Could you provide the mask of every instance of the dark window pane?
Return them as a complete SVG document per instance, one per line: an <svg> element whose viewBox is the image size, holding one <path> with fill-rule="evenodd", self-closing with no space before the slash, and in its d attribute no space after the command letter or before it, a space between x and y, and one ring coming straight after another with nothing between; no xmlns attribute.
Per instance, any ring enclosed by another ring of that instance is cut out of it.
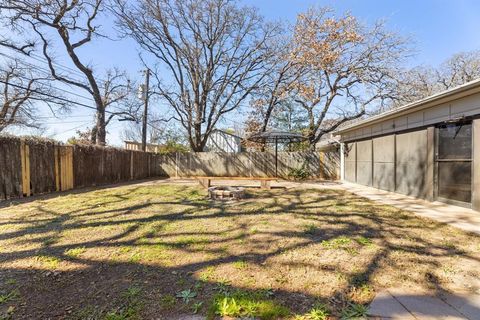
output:
<svg viewBox="0 0 480 320"><path fill-rule="evenodd" d="M443 198L465 202L471 202L471 162L438 162L438 196Z"/></svg>
<svg viewBox="0 0 480 320"><path fill-rule="evenodd" d="M471 159L472 155L472 128L471 124L456 125L455 124L451 125L448 125L438 128L438 159Z"/></svg>

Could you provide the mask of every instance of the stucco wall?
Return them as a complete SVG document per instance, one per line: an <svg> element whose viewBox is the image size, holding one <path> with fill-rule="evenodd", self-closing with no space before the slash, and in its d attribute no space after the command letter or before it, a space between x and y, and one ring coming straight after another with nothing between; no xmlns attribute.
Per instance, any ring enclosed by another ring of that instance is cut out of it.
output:
<svg viewBox="0 0 480 320"><path fill-rule="evenodd" d="M396 156L397 160L396 171L396 192L421 198L425 198L427 195L427 165L428 161L427 156L428 152L427 139L427 129L400 134L396 135Z"/></svg>
<svg viewBox="0 0 480 320"><path fill-rule="evenodd" d="M433 180L428 178L428 164L433 162L433 154L431 154L432 159L428 159L428 146L427 129L398 134L393 134L366 140L349 143L347 144L349 152L345 154L345 180L389 191L393 191L421 198L427 198L429 192L433 187Z"/></svg>
<svg viewBox="0 0 480 320"><path fill-rule="evenodd" d="M394 135L385 136L373 139L373 157L374 161L373 168L373 186L380 189L391 191L395 191L395 139Z"/></svg>
<svg viewBox="0 0 480 320"><path fill-rule="evenodd" d="M357 142L357 183L368 186L372 186L372 140L361 141Z"/></svg>
<svg viewBox="0 0 480 320"><path fill-rule="evenodd" d="M345 162L344 167L344 176L346 181L352 182L356 182L356 143L347 143L344 148L345 152L344 153L344 158Z"/></svg>

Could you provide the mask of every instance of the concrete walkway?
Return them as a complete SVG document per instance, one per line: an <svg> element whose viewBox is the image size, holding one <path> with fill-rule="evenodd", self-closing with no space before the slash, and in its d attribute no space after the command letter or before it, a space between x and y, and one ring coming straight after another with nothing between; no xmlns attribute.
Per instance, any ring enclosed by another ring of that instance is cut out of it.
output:
<svg viewBox="0 0 480 320"><path fill-rule="evenodd" d="M335 189L336 188L348 191L358 195L380 203L393 206L405 210L410 211L420 216L430 218L462 229L474 233L480 234L480 212L469 209L451 205L440 202L432 202L403 195L396 193L381 190L356 184L344 182L332 183L323 183L304 183L305 186Z"/></svg>
<svg viewBox="0 0 480 320"><path fill-rule="evenodd" d="M397 290L386 290L378 294L370 306L368 314L372 319L393 320L415 320L419 319L424 320L437 319L460 320L480 320L480 295L459 295L445 294L437 296L421 293L415 293Z"/></svg>

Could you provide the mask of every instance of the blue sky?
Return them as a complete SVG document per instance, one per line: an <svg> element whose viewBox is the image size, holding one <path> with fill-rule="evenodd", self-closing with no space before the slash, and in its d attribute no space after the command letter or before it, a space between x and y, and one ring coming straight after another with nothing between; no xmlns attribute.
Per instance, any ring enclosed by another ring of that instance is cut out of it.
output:
<svg viewBox="0 0 480 320"><path fill-rule="evenodd" d="M306 10L311 6L327 6L339 13L348 11L365 23L371 23L379 19L385 19L388 28L412 39L416 50L416 55L408 64L413 65L437 65L455 53L460 52L480 49L480 21L479 17L480 9L480 1L468 0L397 0L353 0L331 1L293 0L243 0L242 3L259 8L260 13L270 20L283 20L293 23L298 13ZM139 78L141 66L138 58L137 49L134 42L130 40L112 41L104 41L100 40L85 50L84 54L90 56L93 63L100 71L116 65L127 70L132 77ZM45 135L64 141L75 134L75 128L82 128L89 125L93 116L93 112L83 108L74 111L64 119L60 120L48 118L48 130ZM108 143L121 146L122 142L120 135L124 123L115 122L108 130ZM151 108L158 110L163 107L152 103ZM227 127L234 124L226 120L223 125ZM111 26L111 21L105 20L104 26Z"/></svg>

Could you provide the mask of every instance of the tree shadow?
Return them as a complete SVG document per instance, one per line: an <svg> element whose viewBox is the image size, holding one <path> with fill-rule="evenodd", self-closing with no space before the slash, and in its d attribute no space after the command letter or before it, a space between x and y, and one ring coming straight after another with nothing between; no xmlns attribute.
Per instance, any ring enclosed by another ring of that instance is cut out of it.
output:
<svg viewBox="0 0 480 320"><path fill-rule="evenodd" d="M460 257L474 266L479 264L479 256L461 245L467 241L479 243L478 237L462 233L450 234L451 229L445 225L420 218L393 208L379 205L340 190L293 189L264 191L250 190L251 197L239 202L215 202L206 200L197 187L175 187L170 194L161 193L163 186L145 186L152 194L144 193L142 187L123 188L103 199L101 193L94 193L95 203L84 202L80 207L56 206L42 202L19 205L0 211L0 221L3 225L0 235L0 289L5 292L15 287L20 297L0 307L15 306L14 316L20 318L63 318L74 315L90 306L102 315L125 304L125 292L134 285L142 289L142 317L147 318L157 317L159 313L166 318L191 311L191 306L176 300L171 308L161 306L162 299L187 289L196 290L198 300L207 303L222 290L253 292L271 290L274 299L297 313L306 313L316 301L327 303L336 316L351 303L369 303L375 292L390 282L401 285L401 279L428 288L435 287L435 292L450 292L444 281L423 275L441 270L450 257ZM415 277L406 267L414 266L421 277ZM9 279L15 279L17 285L7 284ZM441 242L443 236L453 243ZM215 275L207 275L211 269Z"/></svg>

